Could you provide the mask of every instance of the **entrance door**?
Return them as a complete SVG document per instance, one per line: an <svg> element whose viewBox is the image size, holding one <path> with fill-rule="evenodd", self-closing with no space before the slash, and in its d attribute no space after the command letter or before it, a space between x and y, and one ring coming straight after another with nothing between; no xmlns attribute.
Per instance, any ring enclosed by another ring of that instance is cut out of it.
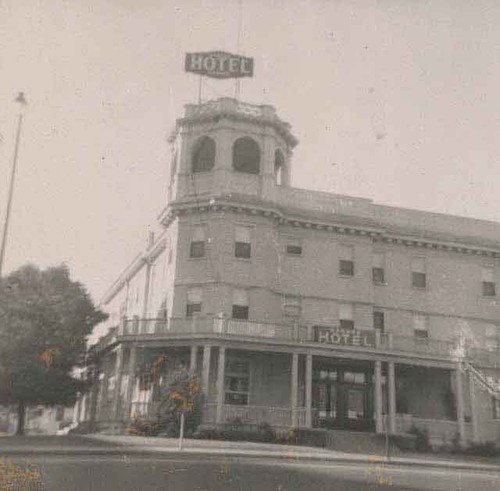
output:
<svg viewBox="0 0 500 491"><path fill-rule="evenodd" d="M315 415L314 426L327 428L368 429L373 426L373 420L371 398L371 385L368 371L355 370L341 367L322 368L314 372L313 395L313 405Z"/></svg>

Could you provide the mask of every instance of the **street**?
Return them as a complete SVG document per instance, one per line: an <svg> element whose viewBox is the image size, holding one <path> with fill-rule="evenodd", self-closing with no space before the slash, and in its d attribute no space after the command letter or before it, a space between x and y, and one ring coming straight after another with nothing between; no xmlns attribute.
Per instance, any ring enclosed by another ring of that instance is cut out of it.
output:
<svg viewBox="0 0 500 491"><path fill-rule="evenodd" d="M9 441L15 442L11 456L4 445L0 463L0 489L8 489L9 481L25 476L25 487L12 488L17 489L53 491L170 490L175 491L262 490L266 491L325 490L345 491L368 490L372 491L387 490L497 490L500 486L500 473L407 466L386 465L378 463L358 464L273 458L223 456L180 453L153 453L143 454L119 446L111 447L73 437L54 440L40 439L0 439L0 448ZM44 453L37 452L36 441L44 445ZM66 454L61 450L68 449Z"/></svg>

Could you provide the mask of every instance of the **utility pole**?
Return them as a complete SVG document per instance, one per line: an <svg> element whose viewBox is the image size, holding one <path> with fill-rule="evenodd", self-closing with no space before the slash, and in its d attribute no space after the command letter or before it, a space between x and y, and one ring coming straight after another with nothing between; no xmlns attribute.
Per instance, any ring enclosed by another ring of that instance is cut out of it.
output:
<svg viewBox="0 0 500 491"><path fill-rule="evenodd" d="M18 115L16 138L9 185L6 210L4 222L0 252L0 279L2 275L3 265L7 241L13 196L16 172L20 139L23 119L23 107L27 104L23 92L19 92L15 100L21 107L20 111Z"/></svg>

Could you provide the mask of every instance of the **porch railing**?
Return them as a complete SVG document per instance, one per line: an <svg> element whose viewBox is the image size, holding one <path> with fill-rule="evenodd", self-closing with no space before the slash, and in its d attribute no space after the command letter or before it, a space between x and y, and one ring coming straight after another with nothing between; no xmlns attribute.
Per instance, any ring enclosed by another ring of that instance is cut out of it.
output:
<svg viewBox="0 0 500 491"><path fill-rule="evenodd" d="M204 335L219 336L223 338L255 338L298 343L315 343L337 348L348 347L357 347L364 350L384 350L412 354L422 354L438 356L445 359L453 359L456 343L450 340L444 340L428 338L421 338L383 333L375 335L375 329L356 330L356 336L323 336L322 340L327 340L326 344L316 337L313 327L296 324L267 323L241 319L231 319L222 317L197 315L192 317L162 319L154 318L134 318L124 319L120 325L114 331L111 337L123 335L139 335L143 336L164 335ZM475 348L469 351L469 359L500 367L500 353ZM365 338L373 341L366 344L359 341ZM337 344L331 341L336 339L340 340Z"/></svg>

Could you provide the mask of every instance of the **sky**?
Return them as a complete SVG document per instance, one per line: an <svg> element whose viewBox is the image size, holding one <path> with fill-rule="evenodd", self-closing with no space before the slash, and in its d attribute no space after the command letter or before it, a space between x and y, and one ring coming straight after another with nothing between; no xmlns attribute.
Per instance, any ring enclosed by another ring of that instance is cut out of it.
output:
<svg viewBox="0 0 500 491"><path fill-rule="evenodd" d="M90 0L0 0L0 215L3 219L19 109L13 101L18 91L24 91L29 104L24 111L14 199L4 267L4 274L29 262L44 268L66 262L74 279L83 282L96 302L146 243L147 229L165 205L170 151L166 140L185 104L197 101L198 77L184 72L185 52L223 50L255 58L255 77L242 81L241 99L250 103L275 105L281 118L290 123L299 142L293 154L292 185L299 187L368 198L377 203L466 216L500 222L500 202L497 179L500 151L500 3L496 0ZM203 101L233 94L233 82L208 79L203 86Z"/></svg>

